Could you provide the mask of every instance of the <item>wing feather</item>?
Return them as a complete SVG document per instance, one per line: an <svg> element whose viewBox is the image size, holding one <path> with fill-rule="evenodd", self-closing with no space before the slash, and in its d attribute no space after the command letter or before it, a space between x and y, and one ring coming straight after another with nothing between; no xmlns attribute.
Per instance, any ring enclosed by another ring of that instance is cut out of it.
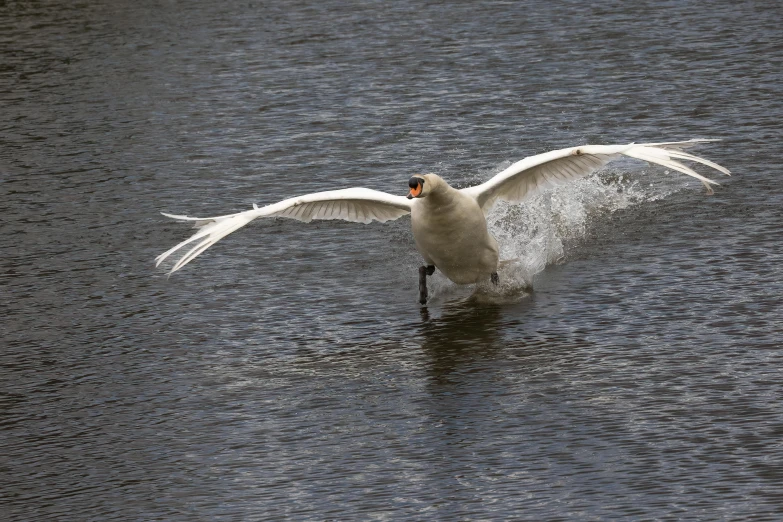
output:
<svg viewBox="0 0 783 522"><path fill-rule="evenodd" d="M693 177L702 182L710 195L712 191L710 186L718 183L701 175L677 160L688 160L708 166L728 175L729 171L716 163L681 151L698 144L717 140L696 139L687 141L646 144L608 145L588 145L557 150L529 157L515 163L483 184L462 189L466 193L474 196L484 211L488 212L496 200L500 199L512 202L519 202L537 191L586 176L620 156L625 156L664 166Z"/></svg>
<svg viewBox="0 0 783 522"><path fill-rule="evenodd" d="M411 212L411 202L403 196L397 196L365 188L351 188L340 190L316 193L292 198L260 208L254 205L253 209L243 212L223 216L200 218L168 214L163 215L182 221L193 222L199 230L194 235L163 253L156 258L156 266L174 254L189 246L189 250L176 261L170 273L179 270L219 240L259 217L285 217L309 223L312 219L341 219L354 222L369 223L373 220L383 222L396 219Z"/></svg>

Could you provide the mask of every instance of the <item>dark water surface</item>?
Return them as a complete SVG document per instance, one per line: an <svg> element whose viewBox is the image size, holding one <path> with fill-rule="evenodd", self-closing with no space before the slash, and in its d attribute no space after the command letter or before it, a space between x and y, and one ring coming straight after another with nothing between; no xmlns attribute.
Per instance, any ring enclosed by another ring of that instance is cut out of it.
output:
<svg viewBox="0 0 783 522"><path fill-rule="evenodd" d="M580 2L324 2L0 2L0 219L2 350L0 354L0 507L4 520L525 519L627 519L779 520L783 513L783 252L783 194L780 169L783 75L780 3L637 2L590 5ZM301 193L360 185L403 195L410 173L437 172L461 187L485 178L523 156L572 145L695 138L723 138L696 151L733 171L710 198L696 181L639 163L621 162L596 176L492 214L492 224L506 255L522 259L524 271L504 274L505 295L473 295L437 277L433 283L433 305L424 311L416 304L418 259L405 218L387 225L266 220L228 237L171 279L151 263L156 255L188 236L188 228L159 216L159 210L196 215L227 214ZM517 291L532 281L532 294Z"/></svg>

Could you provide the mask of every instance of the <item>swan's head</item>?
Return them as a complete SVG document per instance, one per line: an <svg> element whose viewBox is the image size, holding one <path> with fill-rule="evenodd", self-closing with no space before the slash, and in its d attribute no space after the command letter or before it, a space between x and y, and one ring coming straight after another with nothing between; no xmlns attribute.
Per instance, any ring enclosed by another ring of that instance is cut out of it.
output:
<svg viewBox="0 0 783 522"><path fill-rule="evenodd" d="M437 184L437 183L440 178L434 174L416 174L411 177L408 184L410 188L410 191L408 195L408 199L419 198L423 198L430 194Z"/></svg>

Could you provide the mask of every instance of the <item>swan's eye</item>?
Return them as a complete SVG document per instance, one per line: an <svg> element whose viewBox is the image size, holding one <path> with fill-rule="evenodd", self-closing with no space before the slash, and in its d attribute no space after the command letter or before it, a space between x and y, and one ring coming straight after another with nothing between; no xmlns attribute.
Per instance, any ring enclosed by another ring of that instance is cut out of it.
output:
<svg viewBox="0 0 783 522"><path fill-rule="evenodd" d="M416 189L419 185L419 184L423 182L423 179L418 177L411 177L409 181L409 187L412 189Z"/></svg>

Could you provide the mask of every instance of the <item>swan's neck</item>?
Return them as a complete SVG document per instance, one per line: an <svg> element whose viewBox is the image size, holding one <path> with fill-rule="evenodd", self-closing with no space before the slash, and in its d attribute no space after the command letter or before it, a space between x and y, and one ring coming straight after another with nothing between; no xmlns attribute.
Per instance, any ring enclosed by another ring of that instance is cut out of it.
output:
<svg viewBox="0 0 783 522"><path fill-rule="evenodd" d="M450 186L446 181L439 177L433 177L433 179L427 181L432 183L431 184L430 192L424 200L430 207L437 207L454 205L457 199L458 191Z"/></svg>

